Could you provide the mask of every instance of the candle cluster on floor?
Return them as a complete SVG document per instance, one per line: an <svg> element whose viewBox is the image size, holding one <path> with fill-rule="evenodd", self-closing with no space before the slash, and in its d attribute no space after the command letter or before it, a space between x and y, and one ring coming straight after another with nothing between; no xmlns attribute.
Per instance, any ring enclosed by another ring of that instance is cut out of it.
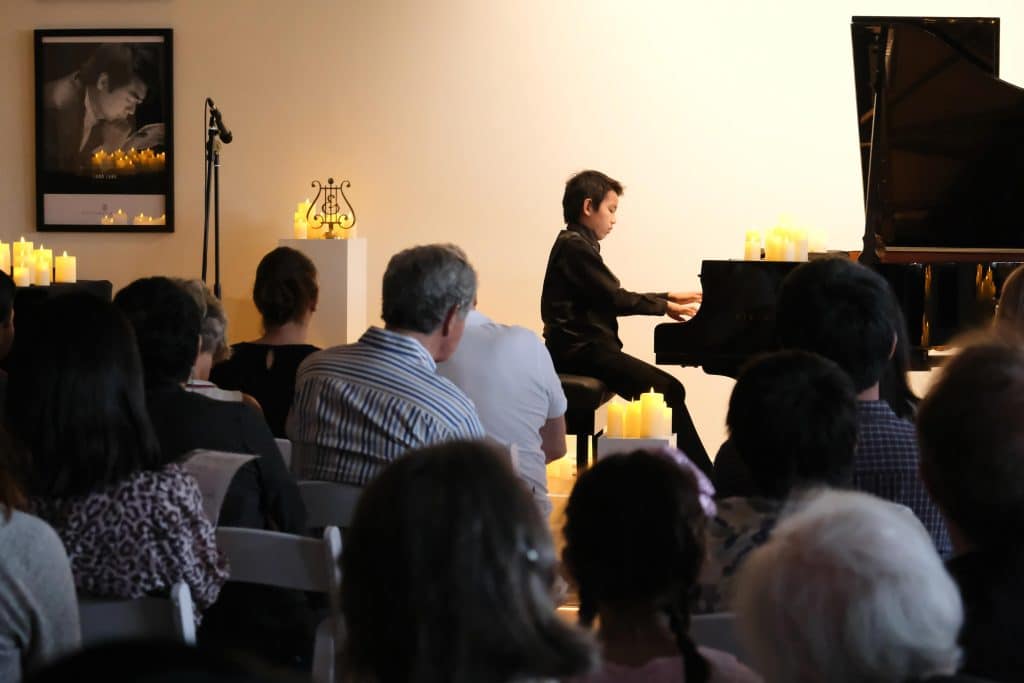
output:
<svg viewBox="0 0 1024 683"><path fill-rule="evenodd" d="M307 221L307 215L311 207L310 199L298 203L293 219L294 237L298 239L325 239L330 238L349 239L355 236L354 219L349 213L329 214L319 218L315 215L311 215Z"/></svg>
<svg viewBox="0 0 1024 683"><path fill-rule="evenodd" d="M164 170L166 165L166 152L154 153L152 149L137 150L133 147L127 151L120 149L108 153L103 150L96 151L91 157L91 167L94 172L100 174L110 174L118 176L160 172Z"/></svg>
<svg viewBox="0 0 1024 683"><path fill-rule="evenodd" d="M825 231L821 229L810 229L794 226L789 218L783 217L778 224L766 230L762 240L762 232L758 230L748 230L745 235L744 252L744 260L762 260L762 246L764 260L773 261L807 261L809 253L823 253L826 249Z"/></svg>
<svg viewBox="0 0 1024 683"><path fill-rule="evenodd" d="M68 255L66 251L54 258L52 249L46 248L41 244L35 249L34 242L26 241L22 235L19 241L11 243L0 242L0 269L9 274L17 286L26 287L31 285L48 286L51 282L72 283L77 281L77 258Z"/></svg>
<svg viewBox="0 0 1024 683"><path fill-rule="evenodd" d="M606 436L617 438L658 438L672 436L672 409L668 407L662 394L654 392L653 387L650 392L643 393L638 401L634 400L627 403L618 401L608 403Z"/></svg>

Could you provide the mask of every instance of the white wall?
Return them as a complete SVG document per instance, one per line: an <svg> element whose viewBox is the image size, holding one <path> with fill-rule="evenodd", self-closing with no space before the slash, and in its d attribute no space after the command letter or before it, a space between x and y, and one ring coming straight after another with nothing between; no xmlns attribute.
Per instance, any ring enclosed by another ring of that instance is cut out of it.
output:
<svg viewBox="0 0 1024 683"><path fill-rule="evenodd" d="M572 171L596 166L627 184L616 231L604 244L604 257L628 288L642 290L697 288L700 259L740 257L745 229L770 225L781 212L829 231L833 248L857 248L862 220L849 23L851 14L961 15L1002 17L1002 76L1011 82L1024 83L1024 4L1017 0L828 0L624 3L619 0L379 0L370 3L343 0L5 0L0 7L0 55L2 59L0 125L6 133L0 159L0 240L33 235L34 169L32 28L167 27L174 28L177 232L172 235L42 235L44 242L79 253L80 277L111 279L118 287L144 274L198 275L202 224L201 100L214 96L236 138L222 156L223 287L236 339L254 334L258 322L247 296L258 258L289 233L292 212L314 178L350 178L361 234L370 240L370 313L379 311L378 282L389 254L405 246L434 241L454 241L465 247L481 274L480 307L498 318L539 329L538 299L547 252L559 226L562 183ZM711 449L720 439L730 381L680 369L698 425ZM623 319L622 335L629 351L652 360L653 318Z"/></svg>

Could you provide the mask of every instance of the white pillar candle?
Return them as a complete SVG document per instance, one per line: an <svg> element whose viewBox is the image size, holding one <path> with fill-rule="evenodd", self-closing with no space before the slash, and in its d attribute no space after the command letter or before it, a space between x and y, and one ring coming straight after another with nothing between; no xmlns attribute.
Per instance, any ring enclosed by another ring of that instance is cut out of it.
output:
<svg viewBox="0 0 1024 683"><path fill-rule="evenodd" d="M27 267L23 266L15 266L13 269L13 279L16 286L21 287L28 287L31 283L29 271Z"/></svg>
<svg viewBox="0 0 1024 683"><path fill-rule="evenodd" d="M659 435L662 411L666 405L662 394L654 392L652 387L651 392L646 392L641 395L640 401L642 413L642 431L639 436L647 437Z"/></svg>
<svg viewBox="0 0 1024 683"><path fill-rule="evenodd" d="M55 260L55 282L62 283L72 283L77 282L77 261L76 257L68 256L66 250L62 256L57 256Z"/></svg>
<svg viewBox="0 0 1024 683"><path fill-rule="evenodd" d="M308 231L309 227L307 221L303 218L296 218L294 221L294 237L297 239L308 239L309 236Z"/></svg>
<svg viewBox="0 0 1024 683"><path fill-rule="evenodd" d="M50 286L52 278L52 262L44 257L36 258L35 269L33 275L33 284L40 286Z"/></svg>
<svg viewBox="0 0 1024 683"><path fill-rule="evenodd" d="M11 271L11 253L10 244L0 241L0 270L10 275Z"/></svg>
<svg viewBox="0 0 1024 683"><path fill-rule="evenodd" d="M605 432L605 436L618 438L624 436L625 430L625 421L626 405L615 401L608 404L607 419L607 426Z"/></svg>
<svg viewBox="0 0 1024 683"><path fill-rule="evenodd" d="M22 266L26 257L33 251L34 243L25 241L23 235L19 241L12 244L13 253L12 264L14 266Z"/></svg>
<svg viewBox="0 0 1024 683"><path fill-rule="evenodd" d="M628 438L637 438L641 437L643 429L642 418L642 409L639 401L631 401L626 408L624 436Z"/></svg>

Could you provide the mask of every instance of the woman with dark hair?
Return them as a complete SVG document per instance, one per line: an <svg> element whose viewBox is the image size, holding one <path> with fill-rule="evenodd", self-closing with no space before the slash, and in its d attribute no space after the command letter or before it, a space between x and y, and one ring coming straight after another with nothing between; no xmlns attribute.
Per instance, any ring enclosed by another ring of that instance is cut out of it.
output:
<svg viewBox="0 0 1024 683"><path fill-rule="evenodd" d="M264 335L258 339L233 345L231 358L214 366L209 379L223 389L239 390L255 398L261 406L274 437L287 438L285 423L294 391L296 370L303 359L320 348L306 343L310 321L319 299L316 268L310 259L299 251L286 247L278 247L263 257L257 269L253 293L254 302L262 317Z"/></svg>
<svg viewBox="0 0 1024 683"><path fill-rule="evenodd" d="M604 458L580 476L570 496L566 512L564 562L579 591L579 622L588 627L599 617L598 638L603 647L604 670L577 680L588 683L685 681L691 683L714 681L754 682L760 679L727 653L696 646L689 636L688 596L696 584L704 554L705 507L713 511L710 486L702 492L696 469L677 451L658 453L640 451Z"/></svg>
<svg viewBox="0 0 1024 683"><path fill-rule="evenodd" d="M394 463L368 485L358 504L342 558L342 607L349 636L342 657L344 680L379 683L499 683L576 675L591 669L597 657L588 635L558 619L551 594L557 561L551 539L532 498L509 465L507 455L482 442L452 442L411 452Z"/></svg>
<svg viewBox="0 0 1024 683"><path fill-rule="evenodd" d="M7 403L6 422L25 464L25 484L37 514L53 526L67 548L78 591L103 596L134 598L167 590L177 581L187 582L199 611L213 603L227 576L225 560L216 548L213 527L204 514L197 482L178 464L163 465L146 409L141 362L130 325L114 306L90 295L74 293L54 298L41 306L36 324L16 342L9 380L10 395L18 398Z"/></svg>
<svg viewBox="0 0 1024 683"><path fill-rule="evenodd" d="M15 481L9 460L10 446L6 433L0 430L0 558L0 681L20 681L23 675L57 657L78 648L80 639L78 612L74 584L68 559L63 546L53 529L41 520L22 511L25 501Z"/></svg>

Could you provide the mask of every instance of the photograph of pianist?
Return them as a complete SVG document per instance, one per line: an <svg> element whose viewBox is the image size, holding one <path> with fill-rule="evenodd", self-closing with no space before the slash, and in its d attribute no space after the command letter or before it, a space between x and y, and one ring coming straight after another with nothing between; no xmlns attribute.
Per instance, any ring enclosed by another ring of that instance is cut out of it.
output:
<svg viewBox="0 0 1024 683"><path fill-rule="evenodd" d="M155 148L164 143L164 124L158 121L138 130L137 110L160 86L156 52L158 45L122 42L97 44L83 63L69 62L82 52L83 43L43 43L43 61L51 71L61 66L68 70L60 76L45 83L42 91L43 160L44 170L72 173L89 172L90 157L99 150L110 153L119 150Z"/></svg>

